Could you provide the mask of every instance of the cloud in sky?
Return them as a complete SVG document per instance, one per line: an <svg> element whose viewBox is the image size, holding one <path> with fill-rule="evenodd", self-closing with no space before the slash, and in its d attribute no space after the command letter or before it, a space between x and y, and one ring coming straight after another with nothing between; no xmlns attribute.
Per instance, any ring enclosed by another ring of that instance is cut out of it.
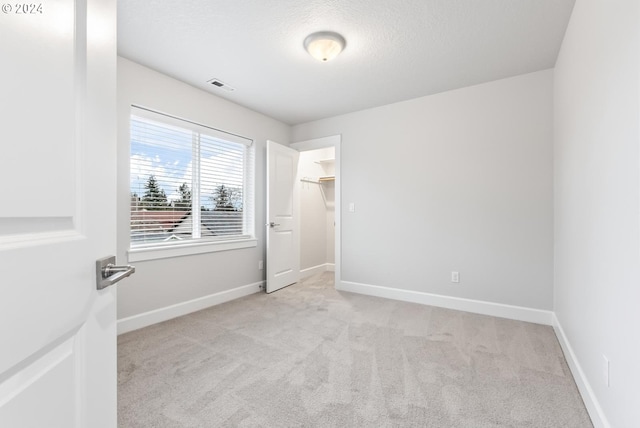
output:
<svg viewBox="0 0 640 428"><path fill-rule="evenodd" d="M166 193L168 200L179 200L178 186L186 182L192 189L192 135L183 131L167 130L146 121L140 123L133 120L131 134L130 189L141 197L145 192L145 186L150 175L155 175L159 185ZM201 137L201 171L200 178L201 197L200 205L208 206L212 204L211 197L215 188L222 184L229 187L242 188L244 181L244 146L205 136Z"/></svg>

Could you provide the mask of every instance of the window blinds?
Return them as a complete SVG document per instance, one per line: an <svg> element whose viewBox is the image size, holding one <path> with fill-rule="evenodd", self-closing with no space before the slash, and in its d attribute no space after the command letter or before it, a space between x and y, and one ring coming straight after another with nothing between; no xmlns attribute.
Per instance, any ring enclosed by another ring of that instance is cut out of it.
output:
<svg viewBox="0 0 640 428"><path fill-rule="evenodd" d="M217 240L234 239L253 236L254 161L251 140L201 125L134 107L131 118L131 154L130 158L131 198L131 247L150 245L168 245L192 241L198 239Z"/></svg>

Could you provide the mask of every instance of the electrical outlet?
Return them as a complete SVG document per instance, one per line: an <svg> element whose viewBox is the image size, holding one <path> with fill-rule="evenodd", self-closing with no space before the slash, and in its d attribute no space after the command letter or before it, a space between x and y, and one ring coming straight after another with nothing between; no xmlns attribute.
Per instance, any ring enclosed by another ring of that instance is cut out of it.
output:
<svg viewBox="0 0 640 428"><path fill-rule="evenodd" d="M610 385L610 362L608 358L604 355L603 356L603 378L606 386L609 387Z"/></svg>
<svg viewBox="0 0 640 428"><path fill-rule="evenodd" d="M262 260L261 259L258 263L258 269L261 270L264 268L264 264Z"/></svg>
<svg viewBox="0 0 640 428"><path fill-rule="evenodd" d="M451 282L455 283L459 283L459 272L457 271L452 271L451 274Z"/></svg>

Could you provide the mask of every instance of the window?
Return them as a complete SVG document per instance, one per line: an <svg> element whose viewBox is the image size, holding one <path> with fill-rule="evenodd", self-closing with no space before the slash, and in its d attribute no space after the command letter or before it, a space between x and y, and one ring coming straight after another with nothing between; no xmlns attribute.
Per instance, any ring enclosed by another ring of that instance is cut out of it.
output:
<svg viewBox="0 0 640 428"><path fill-rule="evenodd" d="M251 140L194 123L132 106L130 137L130 193L131 197L130 234L131 250L160 249L254 239L253 213L254 151Z"/></svg>

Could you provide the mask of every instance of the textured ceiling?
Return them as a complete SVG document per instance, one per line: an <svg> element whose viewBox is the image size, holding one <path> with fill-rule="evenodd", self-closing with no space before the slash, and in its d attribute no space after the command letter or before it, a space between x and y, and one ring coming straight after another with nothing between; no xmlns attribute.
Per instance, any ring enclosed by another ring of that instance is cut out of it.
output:
<svg viewBox="0 0 640 428"><path fill-rule="evenodd" d="M160 0L118 0L118 49L120 55L200 88L289 124L296 124L516 75L553 67L575 0L202 0L164 1ZM311 58L302 47L307 34L322 30L334 31L343 35L347 42L346 49L333 62L322 63ZM217 78L237 89L233 92L226 92L205 83L212 78Z"/></svg>

